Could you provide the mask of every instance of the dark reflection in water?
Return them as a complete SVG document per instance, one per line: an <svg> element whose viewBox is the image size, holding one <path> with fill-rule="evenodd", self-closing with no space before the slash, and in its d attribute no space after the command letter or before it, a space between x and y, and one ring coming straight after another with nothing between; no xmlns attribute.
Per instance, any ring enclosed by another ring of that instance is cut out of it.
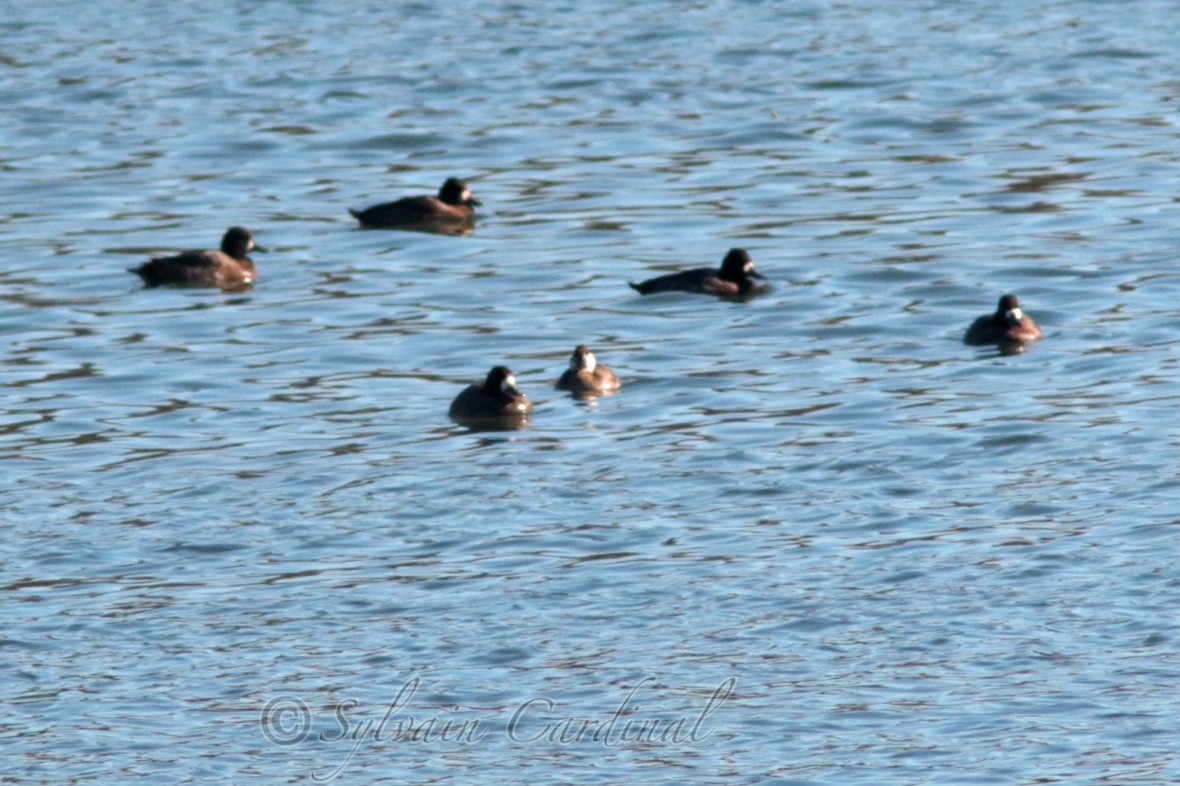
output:
<svg viewBox="0 0 1180 786"><path fill-rule="evenodd" d="M506 416L478 418L452 418L457 423L472 432L488 432L520 430L528 426L530 419L528 415Z"/></svg>
<svg viewBox="0 0 1180 786"><path fill-rule="evenodd" d="M362 225L358 228L362 230L389 231L403 231L455 236L466 236L472 234L474 223L463 223L432 221L420 221L418 222L404 223L397 226L368 226Z"/></svg>

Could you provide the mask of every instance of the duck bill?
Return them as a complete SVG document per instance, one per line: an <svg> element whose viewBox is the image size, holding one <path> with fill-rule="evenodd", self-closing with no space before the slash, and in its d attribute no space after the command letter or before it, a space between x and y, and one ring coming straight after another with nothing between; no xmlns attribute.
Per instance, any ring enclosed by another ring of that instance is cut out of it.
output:
<svg viewBox="0 0 1180 786"><path fill-rule="evenodd" d="M746 273L747 276L753 278L761 280L765 280L765 276L761 274L757 271L751 267Z"/></svg>
<svg viewBox="0 0 1180 786"><path fill-rule="evenodd" d="M482 202L475 198L470 197L466 200L466 204L477 207L482 205Z"/></svg>

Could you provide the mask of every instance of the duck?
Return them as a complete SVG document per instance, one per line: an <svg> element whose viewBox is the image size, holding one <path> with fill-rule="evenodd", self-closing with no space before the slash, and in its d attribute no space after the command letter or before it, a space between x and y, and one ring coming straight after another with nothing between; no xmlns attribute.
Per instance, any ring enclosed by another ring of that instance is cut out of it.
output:
<svg viewBox="0 0 1180 786"><path fill-rule="evenodd" d="M349 212L365 227L380 228L403 227L407 226L472 222L475 214L474 207L482 204L472 196L466 181L453 177L447 179L441 187L437 197L428 195L405 197L392 202L379 204L360 211L349 208Z"/></svg>
<svg viewBox="0 0 1180 786"><path fill-rule="evenodd" d="M514 375L506 366L498 365L491 369L482 384L472 384L457 395L450 405L449 414L452 419L459 421L503 419L524 419L532 412L532 403L517 389Z"/></svg>
<svg viewBox="0 0 1180 786"><path fill-rule="evenodd" d="M607 366L598 364L595 357L586 345L578 345L571 356L569 366L556 383L556 388L580 395L615 391L619 389L620 382L616 374Z"/></svg>
<svg viewBox="0 0 1180 786"><path fill-rule="evenodd" d="M252 250L264 251L255 245L252 233L243 227L235 226L225 232L219 250L190 250L171 256L154 258L135 268L129 268L129 272L139 275L148 288L166 285L191 286L215 286L225 290L243 289L257 281L257 272L254 264L247 254Z"/></svg>
<svg viewBox="0 0 1180 786"><path fill-rule="evenodd" d="M1022 345L1043 338L1043 332L1030 315L1023 312L1017 296L1013 294L1005 294L999 300L996 312L979 317L971 324L964 337L964 342L969 345L1013 344Z"/></svg>
<svg viewBox="0 0 1180 786"><path fill-rule="evenodd" d="M733 248L725 255L720 269L702 268L692 269L649 279L638 284L629 282L630 286L642 295L663 292L679 291L717 295L723 297L735 297L751 294L757 286L753 280L765 278L755 270L749 254L745 249Z"/></svg>

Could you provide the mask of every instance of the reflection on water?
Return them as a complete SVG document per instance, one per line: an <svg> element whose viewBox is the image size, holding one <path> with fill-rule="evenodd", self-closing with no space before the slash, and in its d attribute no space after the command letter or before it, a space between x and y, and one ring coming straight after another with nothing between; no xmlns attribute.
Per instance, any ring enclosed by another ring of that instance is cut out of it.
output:
<svg viewBox="0 0 1180 786"><path fill-rule="evenodd" d="M454 236L466 236L471 234L475 223L459 223L443 221L420 221L400 224L396 226L376 226L362 225L358 228L365 230L375 230L386 231L390 230Z"/></svg>
<svg viewBox="0 0 1180 786"><path fill-rule="evenodd" d="M69 3L14 9L4 24L0 302L6 338L0 358L0 449L6 476L3 601L10 741L2 775L27 783L123 780L297 780L338 770L340 781L435 780L475 771L487 783L600 781L901 784L920 779L1173 783L1175 559L1177 277L1171 275L1175 176L1169 29L1155 4L959 5L594 4L371 9L348 3L233 8L151 6L123 15ZM272 250L250 292L141 288L125 268L240 223L256 230ZM482 202L476 232L359 232L347 209L362 195L438 181L468 172ZM730 679L734 690L708 718L709 737L690 741L512 740L506 726L519 707L605 725L636 686L643 701L618 717L690 718ZM507 362L535 407L526 429L470 430L448 419L448 404L472 372ZM627 281L714 263L730 247L747 247L771 286L750 300L633 293ZM1046 338L1024 355L962 344L969 322L1007 290L1032 303ZM361 733L344 748L337 714L378 723L413 679L419 688L388 721L484 717L486 736L430 743ZM573 347L585 343L626 381L619 393L580 399L552 388ZM275 696L292 700L273 726L261 712Z"/></svg>

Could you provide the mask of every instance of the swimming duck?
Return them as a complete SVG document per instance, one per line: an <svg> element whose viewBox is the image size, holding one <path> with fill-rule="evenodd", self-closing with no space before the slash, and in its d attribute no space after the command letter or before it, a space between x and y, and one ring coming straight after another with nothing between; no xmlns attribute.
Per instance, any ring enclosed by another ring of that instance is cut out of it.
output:
<svg viewBox="0 0 1180 786"><path fill-rule="evenodd" d="M620 380L608 366L598 364L595 357L586 345L577 345L570 359L570 367L560 376L555 388L579 394L588 394L615 391L620 387Z"/></svg>
<svg viewBox="0 0 1180 786"><path fill-rule="evenodd" d="M466 182L456 178L448 178L440 189L437 197L424 195L403 198L392 202L379 204L360 211L349 209L350 213L365 227L389 228L474 221L474 207L482 204L473 198Z"/></svg>
<svg viewBox="0 0 1180 786"><path fill-rule="evenodd" d="M725 257L720 269L698 268L653 278L637 284L629 283L631 287L643 295L661 292L679 291L710 294L725 297L748 295L757 287L753 279L765 278L755 270L750 256L745 249L730 249Z"/></svg>
<svg viewBox="0 0 1180 786"><path fill-rule="evenodd" d="M154 258L136 268L128 269L143 279L147 288L168 285L191 286L215 286L227 290L241 289L253 283L257 278L255 265L247 255L252 250L263 250L255 245L251 231L241 227L232 227L223 236L219 250L192 250L171 256Z"/></svg>
<svg viewBox="0 0 1180 786"><path fill-rule="evenodd" d="M491 369L483 383L470 385L455 397L450 406L449 414L452 419L461 420L511 419L524 417L532 412L532 404L516 387L515 378L506 366L496 366Z"/></svg>
<svg viewBox="0 0 1180 786"><path fill-rule="evenodd" d="M965 334L964 342L970 345L1011 344L1023 344L1041 339L1044 334L1030 315L1023 313L1017 297L1011 294L1001 296L995 313L982 316L975 320Z"/></svg>

